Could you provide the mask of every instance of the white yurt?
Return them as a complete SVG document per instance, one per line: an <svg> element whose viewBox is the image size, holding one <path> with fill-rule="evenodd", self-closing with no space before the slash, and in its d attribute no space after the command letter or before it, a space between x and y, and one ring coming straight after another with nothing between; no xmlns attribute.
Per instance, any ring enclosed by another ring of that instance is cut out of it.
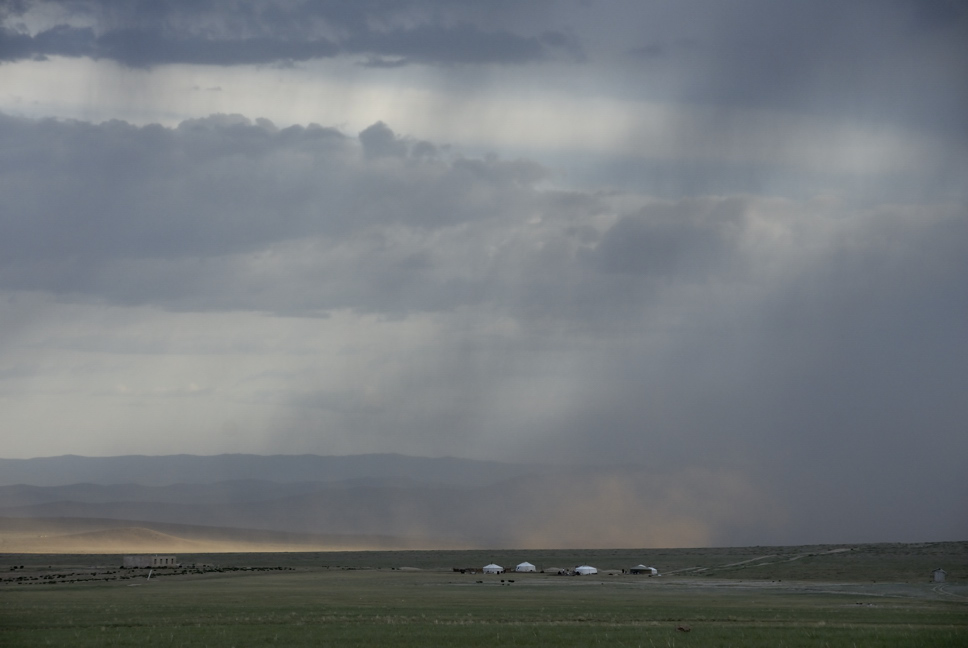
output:
<svg viewBox="0 0 968 648"><path fill-rule="evenodd" d="M515 572L537 572L535 565L525 561L515 567Z"/></svg>
<svg viewBox="0 0 968 648"><path fill-rule="evenodd" d="M483 573L488 574L499 574L504 572L504 568L496 564L492 563L483 567Z"/></svg>
<svg viewBox="0 0 968 648"><path fill-rule="evenodd" d="M656 568L647 566L641 564L632 568L628 571L632 574L643 574L653 576L658 574L658 570Z"/></svg>
<svg viewBox="0 0 968 648"><path fill-rule="evenodd" d="M598 570L594 567L586 565L582 565L574 568L574 575L590 575L597 574Z"/></svg>

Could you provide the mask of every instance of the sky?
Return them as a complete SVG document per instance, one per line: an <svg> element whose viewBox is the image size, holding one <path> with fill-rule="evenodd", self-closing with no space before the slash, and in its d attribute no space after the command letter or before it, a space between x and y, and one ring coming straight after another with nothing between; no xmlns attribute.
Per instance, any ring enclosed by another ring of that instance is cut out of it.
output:
<svg viewBox="0 0 968 648"><path fill-rule="evenodd" d="M358 0L350 1L7 0L0 7L0 456L190 454L349 454L381 452L551 463L637 464L660 475L704 475L710 500L739 492L792 520L786 538L889 540L964 539L968 530L968 149L968 7L955 0L668 0Z"/></svg>

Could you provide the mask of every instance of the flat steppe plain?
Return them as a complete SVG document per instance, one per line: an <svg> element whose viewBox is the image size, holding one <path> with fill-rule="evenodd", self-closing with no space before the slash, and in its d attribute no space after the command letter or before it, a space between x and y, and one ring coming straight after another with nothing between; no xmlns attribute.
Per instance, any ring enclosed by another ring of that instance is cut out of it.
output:
<svg viewBox="0 0 968 648"><path fill-rule="evenodd" d="M262 645L309 646L594 646L968 646L968 542L940 543L681 549L394 551L178 554L180 568L156 570L120 570L120 555L74 554L0 554L0 646L239 646ZM598 576L559 576L548 573L487 575L455 572L453 568L479 567L493 561L510 568L526 560L545 570L587 563L600 568ZM622 575L621 570L641 563L660 568L660 577ZM946 583L933 583L931 571L938 566L948 571Z"/></svg>

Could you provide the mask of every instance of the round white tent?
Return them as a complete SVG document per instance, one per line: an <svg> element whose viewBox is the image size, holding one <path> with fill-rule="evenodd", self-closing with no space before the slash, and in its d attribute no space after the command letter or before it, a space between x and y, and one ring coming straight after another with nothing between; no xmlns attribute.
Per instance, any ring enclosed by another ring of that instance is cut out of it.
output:
<svg viewBox="0 0 968 648"><path fill-rule="evenodd" d="M536 572L536 566L526 561L517 565L515 568L515 572Z"/></svg>
<svg viewBox="0 0 968 648"><path fill-rule="evenodd" d="M488 574L499 574L504 572L504 568L496 564L492 563L483 567L483 573Z"/></svg>
<svg viewBox="0 0 968 648"><path fill-rule="evenodd" d="M594 567L586 565L575 567L574 572L577 575L590 575L597 574L598 570Z"/></svg>
<svg viewBox="0 0 968 648"><path fill-rule="evenodd" d="M641 564L635 567L634 567L629 570L631 574L640 574L657 575L659 570L653 567L649 567Z"/></svg>

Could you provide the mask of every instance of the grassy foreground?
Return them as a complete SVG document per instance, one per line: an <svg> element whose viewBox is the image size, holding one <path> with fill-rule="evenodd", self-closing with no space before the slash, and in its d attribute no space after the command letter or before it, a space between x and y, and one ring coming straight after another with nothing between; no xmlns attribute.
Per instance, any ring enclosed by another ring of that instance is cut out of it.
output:
<svg viewBox="0 0 968 648"><path fill-rule="evenodd" d="M222 556L221 569L166 571L147 580L141 571L37 563L5 572L0 588L0 646L375 646L594 646L968 646L968 588L960 578L939 587L922 577L912 582L876 582L864 577L864 560L853 573L850 562L837 563L847 577L839 581L770 579L758 577L766 569L766 558L750 561L752 577L747 579L733 559L695 553L692 567L680 566L680 573L654 578L602 574L590 577L553 576L549 574L460 575L439 564L439 560L477 560L473 553L388 552L384 554L275 554ZM437 568L403 569L359 563L387 558L438 563ZM721 577L691 575L711 563L719 565ZM261 562L263 569L225 569L229 565L256 567ZM55 561L58 557L37 555L34 560Z"/></svg>

